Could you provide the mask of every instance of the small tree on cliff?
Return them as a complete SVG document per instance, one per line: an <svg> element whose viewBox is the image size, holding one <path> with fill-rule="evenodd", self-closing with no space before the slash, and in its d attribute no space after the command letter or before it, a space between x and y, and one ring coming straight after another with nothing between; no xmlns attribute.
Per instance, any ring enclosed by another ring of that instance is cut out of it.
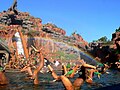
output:
<svg viewBox="0 0 120 90"><path fill-rule="evenodd" d="M120 32L120 26L117 30L116 28L116 32Z"/></svg>
<svg viewBox="0 0 120 90"><path fill-rule="evenodd" d="M107 42L108 41L106 36L102 37L99 39L98 40L98 41Z"/></svg>
<svg viewBox="0 0 120 90"><path fill-rule="evenodd" d="M111 42L106 36L102 37L101 38L97 40L93 40L93 42L99 42L99 41L105 44L106 45L111 45L112 44L112 40Z"/></svg>

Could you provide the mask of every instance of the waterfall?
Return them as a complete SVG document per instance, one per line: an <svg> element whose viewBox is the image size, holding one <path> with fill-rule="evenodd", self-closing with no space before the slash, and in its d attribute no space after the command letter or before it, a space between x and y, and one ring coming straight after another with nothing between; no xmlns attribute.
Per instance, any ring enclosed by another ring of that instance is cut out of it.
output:
<svg viewBox="0 0 120 90"><path fill-rule="evenodd" d="M17 40L16 39L17 43L16 41L17 45L18 54L23 54L24 55L23 45L22 44L20 36L18 32L17 33L16 31L15 36Z"/></svg>

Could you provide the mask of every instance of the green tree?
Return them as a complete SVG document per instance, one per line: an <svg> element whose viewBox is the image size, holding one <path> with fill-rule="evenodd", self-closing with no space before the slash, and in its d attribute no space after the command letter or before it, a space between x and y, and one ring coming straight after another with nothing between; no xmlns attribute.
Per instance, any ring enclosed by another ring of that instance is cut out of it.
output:
<svg viewBox="0 0 120 90"><path fill-rule="evenodd" d="M103 38L102 36L99 40L98 38L98 41L107 42L107 37L105 36Z"/></svg>
<svg viewBox="0 0 120 90"><path fill-rule="evenodd" d="M97 40L93 40L92 42L97 42Z"/></svg>
<svg viewBox="0 0 120 90"><path fill-rule="evenodd" d="M117 30L116 28L116 32L120 32L120 26Z"/></svg>

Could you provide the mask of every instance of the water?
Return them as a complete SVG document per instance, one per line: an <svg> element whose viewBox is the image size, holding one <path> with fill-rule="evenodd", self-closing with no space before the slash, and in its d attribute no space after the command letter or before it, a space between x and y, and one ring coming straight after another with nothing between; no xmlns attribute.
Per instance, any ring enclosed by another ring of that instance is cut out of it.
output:
<svg viewBox="0 0 120 90"><path fill-rule="evenodd" d="M22 42L20 37L19 32L16 32L15 37L17 38L15 38L17 42L16 41L17 45L17 49L19 55L20 54L24 55L24 52Z"/></svg>
<svg viewBox="0 0 120 90"><path fill-rule="evenodd" d="M65 90L64 86L63 86L62 82L52 82L52 80L54 80L50 73L44 73L46 74L39 73L39 78L40 84L38 85L33 85L33 81L29 79L27 79L27 77L25 73L22 73L17 70L13 71L9 71L9 73L7 70L6 75L7 76L9 80L9 84L4 86L0 86L0 90ZM101 75L100 79L95 75L93 79L94 83L91 85L90 85L85 82L84 83L81 88L81 90L92 90L97 89L102 87L111 86L115 84L119 84L120 82L120 72L116 70L109 70L106 72L109 72L109 74L105 74L107 73ZM84 53L80 53L82 59L83 58L87 63L91 64L96 65L97 61L95 61L91 58L85 54ZM75 75L76 76L72 79L70 79L72 82L79 76ZM61 71L56 71L58 75L61 75Z"/></svg>
<svg viewBox="0 0 120 90"><path fill-rule="evenodd" d="M98 62L91 57L86 54L82 52L79 52L81 59L84 59L85 62L92 65L96 66Z"/></svg>
<svg viewBox="0 0 120 90"><path fill-rule="evenodd" d="M93 79L94 83L95 84L90 85L86 83L85 82L81 88L81 90L91 90L100 88L110 86L117 84L120 84L120 72L117 70L109 70L111 69L107 70L107 72L110 72L108 74L104 73L106 74L102 74L100 79L96 76L95 75ZM97 65L98 61L96 61L92 58L86 54L82 52L80 52L81 59L83 59L88 63L95 66Z"/></svg>
<svg viewBox="0 0 120 90"><path fill-rule="evenodd" d="M33 85L33 81L29 79L28 80L25 73L22 73L17 71L13 72L13 71L8 72L7 70L6 75L7 76L9 80L9 84L4 86L0 86L0 90L65 90L64 87L61 82L52 82L53 79L50 73L44 73L46 74L39 73L39 77L40 83L39 85ZM103 87L109 86L120 83L120 72L116 70L108 70L109 74L102 74L100 79L96 76L95 75L93 79L94 83L93 85L90 85L85 82L84 83L81 88L81 90L91 90ZM77 74L75 77L76 78L71 79L71 81L73 81L77 78ZM62 73L60 71L56 73L59 75Z"/></svg>
<svg viewBox="0 0 120 90"><path fill-rule="evenodd" d="M44 73L46 74L39 73L39 77L40 83L39 85L33 85L33 80L28 79L26 74L25 73L17 72L6 72L6 75L9 79L9 85L4 86L0 86L0 90L64 90L64 88L61 82L54 82L52 81L53 79L50 73Z"/></svg>
<svg viewBox="0 0 120 90"><path fill-rule="evenodd" d="M91 85L84 83L83 87L82 85L82 90L90 90L97 89L103 87L111 86L116 84L120 84L120 72L116 70L108 70L109 74L105 74L107 73L101 75L100 79L96 76L95 75L93 79L94 83L95 84Z"/></svg>

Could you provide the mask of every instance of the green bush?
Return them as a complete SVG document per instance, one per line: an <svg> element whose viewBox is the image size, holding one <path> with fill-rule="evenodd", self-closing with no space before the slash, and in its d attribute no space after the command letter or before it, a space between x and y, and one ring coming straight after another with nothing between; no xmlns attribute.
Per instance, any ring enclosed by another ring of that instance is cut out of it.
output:
<svg viewBox="0 0 120 90"><path fill-rule="evenodd" d="M75 60L79 57L75 54L71 54L60 51L57 51L55 54L57 55L51 58L57 59L66 60Z"/></svg>

